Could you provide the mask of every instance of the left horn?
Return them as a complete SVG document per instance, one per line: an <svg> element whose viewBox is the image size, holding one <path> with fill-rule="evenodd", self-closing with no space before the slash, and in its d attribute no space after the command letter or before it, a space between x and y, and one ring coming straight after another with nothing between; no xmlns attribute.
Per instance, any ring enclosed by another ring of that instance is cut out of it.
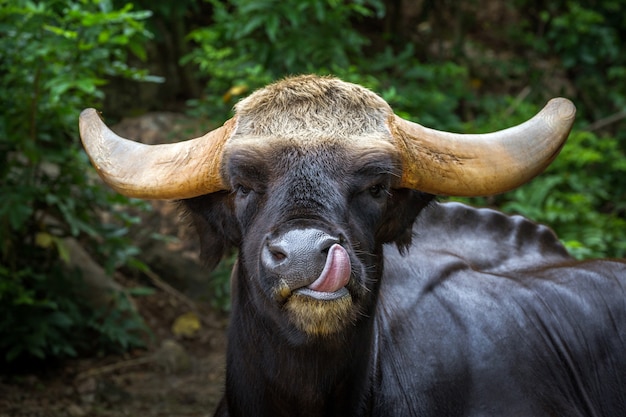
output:
<svg viewBox="0 0 626 417"><path fill-rule="evenodd" d="M400 187L420 190L433 194L457 196L483 196L497 194L511 190L525 183L543 171L556 157L566 140L573 124L576 110L574 105L568 99L558 98L549 101L542 111L526 122L511 128L487 134L459 134L433 130L403 119L396 115L391 115L388 124L398 146L403 164L403 174Z"/></svg>
<svg viewBox="0 0 626 417"><path fill-rule="evenodd" d="M222 126L196 139L171 144L149 145L143 144L120 137L106 126L95 109L85 109L81 114L79 120L80 136L87 153L101 178L116 191L126 196L147 199L160 199L164 200L189 198L222 190L227 189L220 174L220 170L224 144L232 133L235 123L235 118L229 120Z"/></svg>

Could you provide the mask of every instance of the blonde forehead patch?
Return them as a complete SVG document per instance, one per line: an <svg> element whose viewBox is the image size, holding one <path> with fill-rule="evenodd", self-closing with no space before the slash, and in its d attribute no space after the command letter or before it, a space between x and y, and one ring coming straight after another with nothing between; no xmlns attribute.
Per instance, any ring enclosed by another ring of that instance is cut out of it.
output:
<svg viewBox="0 0 626 417"><path fill-rule="evenodd" d="M393 117L393 111L383 99L374 93L358 85L343 82L331 77L301 76L283 80L255 92L235 105L236 125L231 136L225 146L225 152L246 148L262 151L270 151L279 147L295 149L305 153L309 150L340 148L357 153L370 151L395 152L395 142L387 122Z"/></svg>
<svg viewBox="0 0 626 417"><path fill-rule="evenodd" d="M303 139L308 136L316 138L325 137L344 138L374 133L390 134L386 122L393 113L389 105L378 95L358 85L343 82L337 79L325 77L303 76L283 80L255 92L238 103L234 109L238 120L235 135L252 136L266 136Z"/></svg>
<svg viewBox="0 0 626 417"><path fill-rule="evenodd" d="M363 136L380 135L390 136L391 132L386 124L387 116L382 117L360 114L353 114L342 117L323 117L315 112L297 117L287 114L267 116L262 125L239 114L236 130L232 136L270 136L303 140L310 138L317 140L324 137L349 138L355 138Z"/></svg>
<svg viewBox="0 0 626 417"><path fill-rule="evenodd" d="M347 150L358 152L365 152L369 150L376 150L384 152L393 152L396 150L392 135L387 131L383 133L372 133L359 135L343 136L328 136L320 134L316 134L300 132L296 135L287 137L278 135L258 136L260 135L233 135L228 141L225 148L227 152L235 149L248 148L266 149L283 147L296 148L306 152L307 149L317 149L338 146Z"/></svg>

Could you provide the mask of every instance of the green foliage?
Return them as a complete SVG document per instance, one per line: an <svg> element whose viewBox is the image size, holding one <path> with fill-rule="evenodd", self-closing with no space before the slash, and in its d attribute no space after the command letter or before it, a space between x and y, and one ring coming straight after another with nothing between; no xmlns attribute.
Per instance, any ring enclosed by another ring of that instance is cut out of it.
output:
<svg viewBox="0 0 626 417"><path fill-rule="evenodd" d="M540 223L550 225L573 256L581 259L603 257L626 257L626 242L623 235L626 230L626 156L617 139L611 136L601 137L591 132L574 129L570 135L562 151L546 171L527 184L511 192L491 198L456 199L478 206L493 205L506 212L520 214ZM515 105L514 100L501 100L501 107L506 111L492 113L491 117L481 121L481 130L486 131L501 129L528 119L536 112L537 106L517 103L518 107L508 118L503 114ZM474 126L468 126L468 131L476 130Z"/></svg>
<svg viewBox="0 0 626 417"><path fill-rule="evenodd" d="M540 54L539 59L559 58L559 65L564 68L570 81L576 88L575 94L580 116L592 121L607 117L626 108L626 56L623 52L623 40L626 35L626 23L623 2L619 0L587 1L554 0L543 3L536 13L535 25L527 21L523 22L510 34L525 40L525 44ZM536 2L528 0L518 0L518 5L522 9ZM626 133L617 128L613 133L622 139L626 139ZM529 65L531 72L546 70Z"/></svg>
<svg viewBox="0 0 626 417"><path fill-rule="evenodd" d="M41 357L75 355L89 328L104 338L101 346L109 345L123 348L138 341L127 330L113 331L111 319L102 317L77 296L78 281L68 264L70 254L63 239L74 236L98 243L94 250L110 270L132 258L135 252L125 235L127 227L137 219L114 211L110 221L103 222L99 214L117 204L134 204L91 181L88 175L88 162L77 141L76 122L79 111L86 106L100 107L103 96L101 88L111 75L140 80L153 80L144 72L126 65L129 52L140 58L146 58L143 42L150 37L142 22L150 12L132 11L132 4L115 11L108 1L82 0L33 1L0 0L0 107L4 110L0 116L0 194L4 198L0 207L0 341L0 359L11 361L21 355ZM124 305L118 302L112 311L124 311ZM140 322L130 317L131 327L140 327Z"/></svg>
<svg viewBox="0 0 626 417"><path fill-rule="evenodd" d="M230 279L232 270L237 258L237 251L224 258L211 273L209 284L209 291L211 295L210 302L211 306L216 309L227 312L231 310L230 291Z"/></svg>
<svg viewBox="0 0 626 417"><path fill-rule="evenodd" d="M227 2L207 0L213 7L214 24L194 30L187 36L198 46L183 59L183 63L195 63L203 77L208 77L207 90L209 94L208 101L191 104L212 107L223 110L232 106L231 99L286 75L310 72L318 72L320 68L330 68L347 67L354 58L361 55L362 47L367 44L367 38L352 27L353 19L383 14L384 8L381 0L362 0L354 1L332 0L234 0ZM221 94L217 97L213 96L217 92Z"/></svg>
<svg viewBox="0 0 626 417"><path fill-rule="evenodd" d="M363 0L353 2L317 0L289 0L285 1L273 0L235 0L230 3L233 7L232 12L227 10L222 3L214 2L216 23L226 42L237 42L237 50L249 60L259 64L266 68L275 76L279 74L307 72L322 66L331 64L341 66L349 65L351 55L360 53L360 49L367 42L365 37L352 28L350 18L358 15L367 16L375 13L368 6L376 7L380 13L382 5L379 1Z"/></svg>
<svg viewBox="0 0 626 417"><path fill-rule="evenodd" d="M147 334L147 329L141 319L131 307L126 296L120 293L113 296L114 308L109 309L101 308L95 309L84 297L81 278L76 272L69 272L58 265L52 265L50 270L44 271L35 267L26 267L18 271L11 271L0 265L0 348L3 356L0 360L10 362L19 359L75 356L82 353L99 354L106 352L121 352L133 346L143 345L142 337Z"/></svg>
<svg viewBox="0 0 626 417"><path fill-rule="evenodd" d="M410 44L398 53L389 47L372 57L360 59L360 66L352 66L347 69L337 68L334 72L342 79L368 87L382 96L394 109L397 114L407 119L411 119L426 126L431 126L440 129L459 130L463 126L456 111L460 105L461 101L471 96L469 76L466 68L452 62L442 62L428 63L417 60L414 46ZM362 73L363 66L369 69Z"/></svg>
<svg viewBox="0 0 626 417"><path fill-rule="evenodd" d="M547 171L522 188L495 198L469 200L477 205L492 204L503 210L522 214L536 221L550 225L573 254L578 258L626 256L624 237L626 226L624 163L626 148L626 135L619 117L626 107L626 55L620 53L626 30L622 3L618 0L586 1L556 0L541 2L530 0L516 0L517 24L493 30L504 37L506 46L518 46L519 54L478 54L474 61L488 62L502 74L500 80L521 80L531 94L517 99L489 91L478 98L477 117L469 121L464 131L489 131L514 125L532 116L543 100L561 93L576 103L578 122L562 152ZM618 116L605 126L602 134L577 130L612 115ZM539 103L533 107L523 99Z"/></svg>
<svg viewBox="0 0 626 417"><path fill-rule="evenodd" d="M500 206L503 210L524 215L538 222L550 225L573 255L580 258L602 257L607 255L615 257L626 257L626 242L623 235L626 230L626 219L622 216L626 211L626 188L624 183L626 176L626 155L619 148L617 140L611 137L601 138L590 132L574 131L559 156L546 172L525 186L506 195ZM615 190L621 190L616 194Z"/></svg>

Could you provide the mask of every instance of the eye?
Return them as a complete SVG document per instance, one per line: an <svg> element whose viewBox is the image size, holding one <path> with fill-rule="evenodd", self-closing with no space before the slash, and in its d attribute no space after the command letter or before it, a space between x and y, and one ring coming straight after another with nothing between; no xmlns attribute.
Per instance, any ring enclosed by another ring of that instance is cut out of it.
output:
<svg viewBox="0 0 626 417"><path fill-rule="evenodd" d="M372 186L368 189L372 197L376 198L380 198L383 194L386 194L386 186L383 184L377 184Z"/></svg>
<svg viewBox="0 0 626 417"><path fill-rule="evenodd" d="M245 196L251 193L252 191L252 189L243 185L239 184L236 186L236 190L237 194L244 196Z"/></svg>

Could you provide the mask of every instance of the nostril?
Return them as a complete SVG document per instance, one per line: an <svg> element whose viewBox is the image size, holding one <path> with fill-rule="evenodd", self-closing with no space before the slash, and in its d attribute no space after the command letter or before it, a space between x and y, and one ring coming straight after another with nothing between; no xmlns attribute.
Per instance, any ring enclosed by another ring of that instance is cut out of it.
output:
<svg viewBox="0 0 626 417"><path fill-rule="evenodd" d="M279 269L288 267L288 252L285 246L280 244L280 242L268 240L265 244L261 255L261 259L264 266L266 268L270 271L277 273Z"/></svg>
<svg viewBox="0 0 626 417"><path fill-rule="evenodd" d="M273 260L277 262L283 261L283 260L287 258L287 254L282 250L276 247L269 246L268 249Z"/></svg>
<svg viewBox="0 0 626 417"><path fill-rule="evenodd" d="M284 260L288 257L288 249L284 241L279 239L266 239L266 245L265 251L269 256L267 261L271 261L271 263L277 264Z"/></svg>
<svg viewBox="0 0 626 417"><path fill-rule="evenodd" d="M336 238L329 235L325 235L318 243L319 244L320 252L325 255L327 255L330 249L333 245L339 243L340 245L342 241L341 238L342 237Z"/></svg>

